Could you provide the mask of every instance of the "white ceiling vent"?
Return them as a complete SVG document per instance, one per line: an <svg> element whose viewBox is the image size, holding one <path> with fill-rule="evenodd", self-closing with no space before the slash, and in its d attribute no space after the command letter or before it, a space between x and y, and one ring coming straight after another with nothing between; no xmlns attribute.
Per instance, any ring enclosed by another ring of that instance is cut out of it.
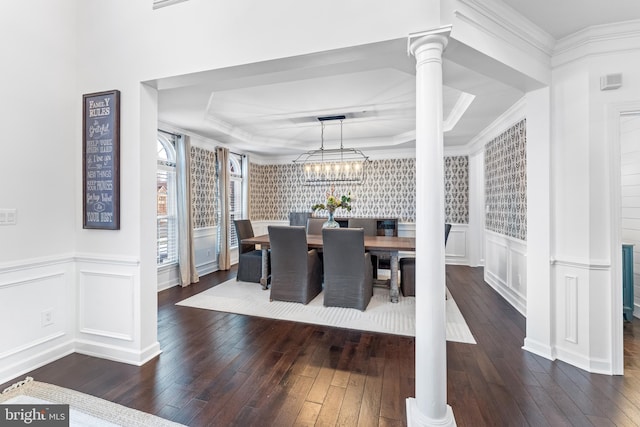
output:
<svg viewBox="0 0 640 427"><path fill-rule="evenodd" d="M153 9L157 9L163 7L172 5L178 3L183 2L188 0L153 0Z"/></svg>
<svg viewBox="0 0 640 427"><path fill-rule="evenodd" d="M622 85L622 74L610 74L601 77L600 84L600 91L609 90L614 90L620 88Z"/></svg>

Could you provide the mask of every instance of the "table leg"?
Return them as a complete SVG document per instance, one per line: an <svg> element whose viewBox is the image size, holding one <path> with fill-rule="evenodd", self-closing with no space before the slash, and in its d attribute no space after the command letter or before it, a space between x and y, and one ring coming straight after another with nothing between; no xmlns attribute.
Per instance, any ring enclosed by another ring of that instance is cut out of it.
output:
<svg viewBox="0 0 640 427"><path fill-rule="evenodd" d="M266 290L268 286L268 249L265 245L265 247L262 247L262 255L261 274L260 283L262 287L263 290Z"/></svg>
<svg viewBox="0 0 640 427"><path fill-rule="evenodd" d="M392 303L397 303L399 298L398 279L398 268L399 258L397 252L392 252L390 255L390 270L391 274L390 281L390 299Z"/></svg>

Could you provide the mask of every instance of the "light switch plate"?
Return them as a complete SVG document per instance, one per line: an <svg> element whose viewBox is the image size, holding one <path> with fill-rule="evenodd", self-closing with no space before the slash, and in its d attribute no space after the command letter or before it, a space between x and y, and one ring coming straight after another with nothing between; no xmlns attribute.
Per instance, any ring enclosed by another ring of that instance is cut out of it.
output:
<svg viewBox="0 0 640 427"><path fill-rule="evenodd" d="M17 210L15 209L0 209L0 225L15 225L17 221Z"/></svg>

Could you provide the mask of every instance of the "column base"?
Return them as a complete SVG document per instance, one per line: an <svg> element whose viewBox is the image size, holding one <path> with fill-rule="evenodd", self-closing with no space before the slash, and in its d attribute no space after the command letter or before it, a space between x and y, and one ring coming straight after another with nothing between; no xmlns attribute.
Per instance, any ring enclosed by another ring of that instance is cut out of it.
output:
<svg viewBox="0 0 640 427"><path fill-rule="evenodd" d="M452 409L448 404L446 407L446 413L444 418L440 419L432 419L421 413L417 405L417 402L415 398L406 398L407 427L429 427L434 426L440 427L444 426L451 427L456 427L456 424Z"/></svg>

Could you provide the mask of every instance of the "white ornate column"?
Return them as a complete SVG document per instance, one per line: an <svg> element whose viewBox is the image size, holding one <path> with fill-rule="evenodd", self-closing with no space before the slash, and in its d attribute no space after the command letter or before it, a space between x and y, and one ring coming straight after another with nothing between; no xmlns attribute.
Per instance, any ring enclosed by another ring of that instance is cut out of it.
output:
<svg viewBox="0 0 640 427"><path fill-rule="evenodd" d="M425 33L411 42L410 49L416 60L416 290L416 328L415 349L416 365L415 380L416 398L407 398L407 418L409 426L456 426L451 407L446 404L447 393L445 291L444 198L443 99L442 54L448 40L448 29Z"/></svg>

